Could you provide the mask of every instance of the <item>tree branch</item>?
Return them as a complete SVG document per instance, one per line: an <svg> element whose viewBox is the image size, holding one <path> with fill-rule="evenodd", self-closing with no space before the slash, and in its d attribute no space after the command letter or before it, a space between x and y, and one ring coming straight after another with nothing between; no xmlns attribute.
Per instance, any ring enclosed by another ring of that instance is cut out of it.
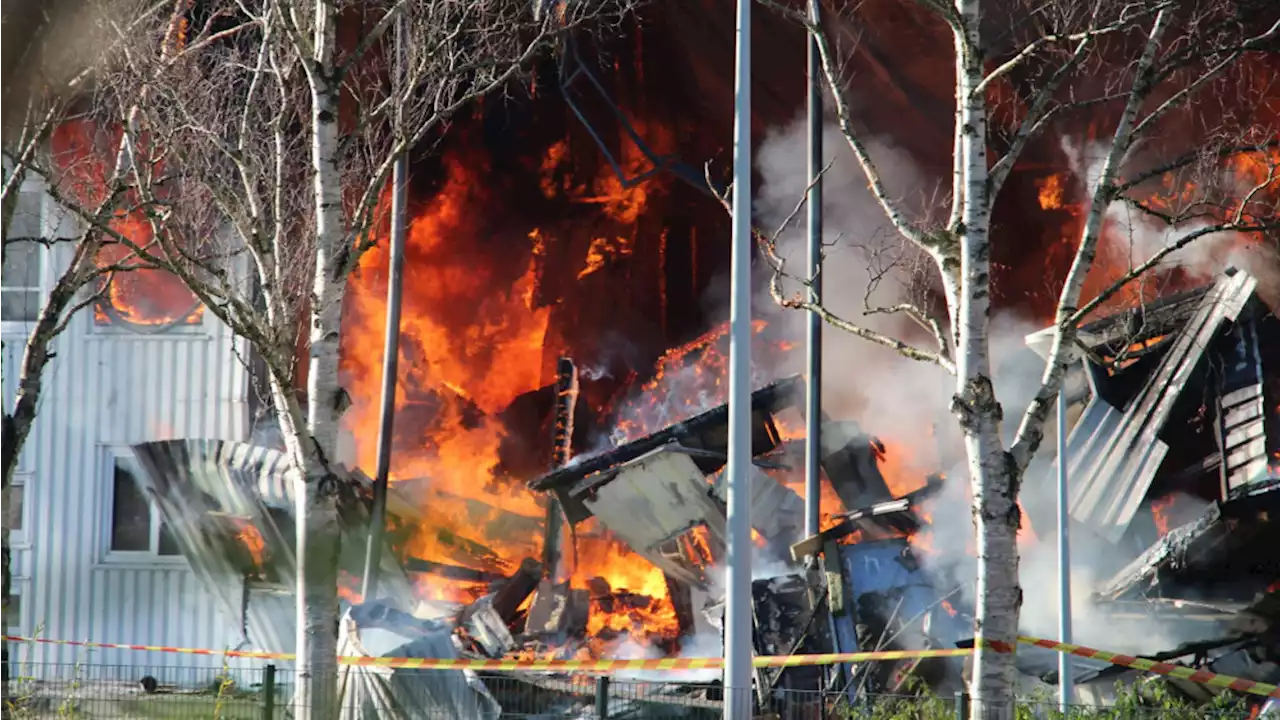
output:
<svg viewBox="0 0 1280 720"><path fill-rule="evenodd" d="M941 256L950 243L946 236L927 233L913 224L895 202L890 199L879 170L872 159L860 135L853 125L852 111L845 91L842 86L828 38L822 27L812 24L804 14L771 0L758 0L801 24L815 41L819 54L823 75L834 99L839 127L866 178L873 197L892 226L904 237L935 257Z"/></svg>
<svg viewBox="0 0 1280 720"><path fill-rule="evenodd" d="M1043 425L1052 402L1060 390L1076 334L1076 327L1068 321L1076 314L1085 278L1094 261L1106 210L1115 196L1113 185L1116 174L1132 143L1134 123L1139 108L1151 90L1152 68L1168 16L1165 9L1156 14L1137 64L1129 97L1113 135L1112 142L1093 190L1092 199L1078 248L1060 294L1055 315L1055 331L1039 390L1023 414L1009 452L1019 471L1024 471L1043 438Z"/></svg>
<svg viewBox="0 0 1280 720"><path fill-rule="evenodd" d="M1007 150L993 166L988 174L988 196L993 198L997 196L1029 141L1038 134L1041 127L1041 120L1047 117L1047 111L1050 102L1064 80L1085 56L1086 49L1090 46L1093 36L1087 35L1080 39L1070 59L1060 67L1037 93Z"/></svg>
<svg viewBox="0 0 1280 720"><path fill-rule="evenodd" d="M802 299L799 293L789 298L784 295L781 285L783 277L796 280L806 287L812 287L812 280L800 279L788 274L785 269L785 260L777 251L777 239L792 223L807 203L813 187L831 165L827 165L810 183L795 206L779 225L777 230L770 236L753 227L752 233L765 258L773 270L770 285L770 294L775 303L783 308L812 312L833 326L874 343L890 349L909 359L935 364L952 374L956 372L945 339L940 340L940 352L930 352L890 336L854 323L837 315L821 304ZM727 213L732 214L732 205L729 193L733 191L732 186L722 194L711 180L708 166L705 170L707 186ZM921 312L925 327L936 328L935 338L941 335L941 327Z"/></svg>

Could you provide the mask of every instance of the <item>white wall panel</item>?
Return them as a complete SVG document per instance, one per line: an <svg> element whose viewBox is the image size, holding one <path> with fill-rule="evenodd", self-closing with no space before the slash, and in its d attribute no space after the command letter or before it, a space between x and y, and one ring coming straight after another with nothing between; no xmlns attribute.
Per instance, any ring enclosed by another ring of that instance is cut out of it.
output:
<svg viewBox="0 0 1280 720"><path fill-rule="evenodd" d="M26 488L28 546L15 550L15 566L28 581L23 598L26 635L38 630L46 638L221 649L238 640L238 626L197 583L184 561L174 565L165 559L124 566L102 562L109 507L105 507L103 488L110 478L106 448L177 437L247 440L247 371L238 359L246 356L246 346L206 312L202 326L146 335L95 326L91 310L77 316L54 345L57 355L47 373L36 424L24 450L22 467L32 472ZM125 676L140 675L143 667L212 667L221 664L217 657L42 645L20 651L23 659L41 663L89 663L120 665ZM5 327L3 356L5 403L12 402L24 341L20 327ZM62 247L55 261L66 262L72 248Z"/></svg>

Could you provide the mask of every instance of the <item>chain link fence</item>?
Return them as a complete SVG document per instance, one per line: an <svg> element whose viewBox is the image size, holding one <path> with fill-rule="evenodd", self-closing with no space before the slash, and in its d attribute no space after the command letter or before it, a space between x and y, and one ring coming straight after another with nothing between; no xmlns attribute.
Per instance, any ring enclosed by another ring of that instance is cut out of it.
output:
<svg viewBox="0 0 1280 720"><path fill-rule="evenodd" d="M293 672L270 665L255 667L152 668L95 664L60 665L17 663L6 694L6 718L66 718L275 720L293 717ZM348 695L348 706L364 703L363 712L347 712L346 718L390 717L495 720L571 718L575 720L636 720L717 719L723 717L724 689L717 684L683 684L541 674L477 673L470 687L486 697L486 703L464 711L442 699L438 682L440 670L395 670L393 700L356 694ZM1004 711L973 712L966 697L864 695L851 702L848 693L774 690L764 694L753 692L754 718L776 720L982 720L1009 717ZM1261 714L1239 697L1207 706L1194 706L1157 693L1156 697L1128 694L1111 707L1076 706L1063 713L1052 700L1019 703L1013 720L1249 720ZM395 708L410 710L400 715Z"/></svg>

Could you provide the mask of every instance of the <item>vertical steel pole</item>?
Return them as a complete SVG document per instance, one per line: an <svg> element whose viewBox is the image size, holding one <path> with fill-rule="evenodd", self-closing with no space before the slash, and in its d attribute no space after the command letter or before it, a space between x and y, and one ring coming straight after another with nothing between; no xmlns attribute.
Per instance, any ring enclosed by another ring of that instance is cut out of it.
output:
<svg viewBox="0 0 1280 720"><path fill-rule="evenodd" d="M1067 467L1068 457L1066 450L1066 391L1065 379L1057 399L1057 434L1058 452L1057 475L1057 514L1058 526L1057 549L1059 597L1059 636L1062 643L1072 643L1072 622L1068 531L1069 527L1069 504ZM1073 698L1073 689L1070 655L1059 652L1058 663L1060 709L1066 714Z"/></svg>
<svg viewBox="0 0 1280 720"><path fill-rule="evenodd" d="M725 720L739 720L752 717L751 517L751 307L750 263L752 236L751 198L752 188L750 21L752 0L737 0L734 129L734 165L732 199L732 225L728 452L727 568L724 631L725 636L724 713Z"/></svg>
<svg viewBox="0 0 1280 720"><path fill-rule="evenodd" d="M820 57L816 39L810 34L808 46L808 167L809 187L807 205L807 265L810 278L810 301L816 304L821 303L822 232L822 207L823 199L821 177L823 158L823 104ZM806 330L808 382L807 386L805 464L805 535L811 537L820 531L821 431L822 319L815 311L808 314ZM819 0L809 0L809 20L816 26L819 21Z"/></svg>
<svg viewBox="0 0 1280 720"><path fill-rule="evenodd" d="M393 167L393 187L387 309L384 345L384 356L377 455L370 525L362 586L362 596L368 601L376 594L382 543L385 529L386 505L395 408L395 396L398 374L398 346L399 342L406 228L407 178L407 158L403 155L397 158ZM404 63L405 17L403 10L396 22L396 76L394 84L398 86Z"/></svg>
<svg viewBox="0 0 1280 720"><path fill-rule="evenodd" d="M263 711L263 716L264 720L274 720L275 708L275 686L276 666L273 664L266 664L264 672L264 676L262 686L262 692L264 700Z"/></svg>
<svg viewBox="0 0 1280 720"><path fill-rule="evenodd" d="M607 675L602 675L597 677L595 688L596 692L595 700L597 720L608 720L609 710L609 689L610 679Z"/></svg>

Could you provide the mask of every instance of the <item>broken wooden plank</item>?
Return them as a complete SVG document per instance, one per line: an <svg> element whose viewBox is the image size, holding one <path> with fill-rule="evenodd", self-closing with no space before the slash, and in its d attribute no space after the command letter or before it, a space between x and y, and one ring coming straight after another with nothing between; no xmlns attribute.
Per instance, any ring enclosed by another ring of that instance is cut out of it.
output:
<svg viewBox="0 0 1280 720"><path fill-rule="evenodd" d="M557 364L556 400L553 413L553 429L551 470L559 469L567 464L572 453L571 447L574 423L574 414L579 392L577 368L569 357L560 357ZM558 494L553 493L547 499L543 538L543 550L542 567L547 576L556 579L562 552L564 516Z"/></svg>
<svg viewBox="0 0 1280 720"><path fill-rule="evenodd" d="M696 624L695 611L692 594L692 586L685 582L664 572L664 577L669 597L675 611L681 637L692 635L696 630Z"/></svg>
<svg viewBox="0 0 1280 720"><path fill-rule="evenodd" d="M699 587L705 583L700 561L681 551L680 537L701 526L707 528L706 540L712 553L718 553L724 536L725 513L723 507L711 495L711 489L701 471L687 454L661 448L621 466L609 481L591 487L585 503L602 525L633 549L668 574Z"/></svg>
<svg viewBox="0 0 1280 720"><path fill-rule="evenodd" d="M510 624L517 614L518 609L535 590L543 574L543 566L537 561L531 558L526 558L512 576L504 580L501 586L495 589L492 605L505 622Z"/></svg>
<svg viewBox="0 0 1280 720"><path fill-rule="evenodd" d="M823 422L821 441L823 457L821 463L824 472L846 508L863 507L892 499L892 495L880 471L871 446L871 437L863 432L855 422Z"/></svg>
<svg viewBox="0 0 1280 720"><path fill-rule="evenodd" d="M502 618L493 606L493 595L486 595L467 607L460 616L460 622L471 637L489 658L500 658L515 647L515 641L508 629L506 621Z"/></svg>
<svg viewBox="0 0 1280 720"><path fill-rule="evenodd" d="M721 426L728 427L728 405L722 405L697 416L611 450L582 460L533 480L528 485L535 491L550 491L573 484L584 478L638 458L670 443L688 439L696 439ZM798 402L803 386L801 376L795 375L755 391L752 395L752 411L767 415ZM700 440L683 444L725 452L727 445L711 443L711 447ZM716 459L707 459L702 466L705 472L712 472L724 463ZM752 448L761 453L768 451L769 447Z"/></svg>
<svg viewBox="0 0 1280 720"><path fill-rule="evenodd" d="M937 492L942 488L941 476L934 475L929 477L925 486L900 498L853 510L842 515L843 519L835 526L803 539L791 546L791 559L798 562L808 555L815 555L829 542L833 542L858 530L871 531L883 525L898 533L909 533L919 526L911 510L921 502Z"/></svg>
<svg viewBox="0 0 1280 720"><path fill-rule="evenodd" d="M505 576L497 573L433 561L415 557L409 557L404 560L404 567L407 572L429 574L451 579L481 583L491 583L504 580Z"/></svg>
<svg viewBox="0 0 1280 720"><path fill-rule="evenodd" d="M542 578L538 583L535 595L527 616L525 634L534 637L559 635L566 628L570 590L569 583L552 583L548 578Z"/></svg>

